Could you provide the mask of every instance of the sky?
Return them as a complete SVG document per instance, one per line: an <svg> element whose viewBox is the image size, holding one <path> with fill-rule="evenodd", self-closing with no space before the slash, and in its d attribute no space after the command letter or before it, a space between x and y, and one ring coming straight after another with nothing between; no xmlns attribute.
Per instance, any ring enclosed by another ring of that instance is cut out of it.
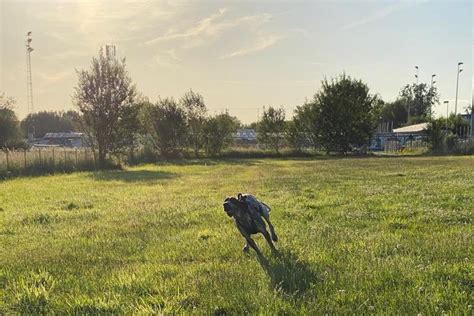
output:
<svg viewBox="0 0 474 316"><path fill-rule="evenodd" d="M27 114L26 85L25 34L33 31L32 73L35 111L73 109L72 94L77 82L76 70L88 69L92 57L97 55L101 46L111 44L116 46L118 57L125 57L128 71L139 92L155 102L160 97L180 97L190 89L202 94L211 114L228 111L246 123L256 121L264 106L284 106L288 118L297 106L312 98L319 89L324 78L332 78L344 72L367 83L372 93L378 94L386 101L395 101L402 86L415 81L415 65L419 66L419 81L430 83L433 73L441 96L441 101L450 100L450 111L454 111L457 63L463 62L459 83L458 112L463 112L466 105L472 102L474 9L471 1L442 0L434 1L366 1L356 0L334 1L117 1L23 1L0 0L0 90L17 100L15 111L21 119ZM441 104L434 107L436 115L446 114L446 105Z"/></svg>

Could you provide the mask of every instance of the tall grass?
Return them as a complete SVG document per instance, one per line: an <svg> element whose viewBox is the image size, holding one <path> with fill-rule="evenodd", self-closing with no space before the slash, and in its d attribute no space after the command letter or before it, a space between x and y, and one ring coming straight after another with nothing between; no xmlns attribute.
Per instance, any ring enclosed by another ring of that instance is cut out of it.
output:
<svg viewBox="0 0 474 316"><path fill-rule="evenodd" d="M148 315L152 314L239 315L326 315L472 315L473 261L472 237L474 218L474 156L392 158L323 156L312 159L253 159L199 160L139 166L122 170L86 172L0 181L0 315ZM278 254L272 254L261 235L254 238L267 259L260 261L255 252L243 253L244 240L221 208L224 197L238 192L254 193L272 207L271 219L279 236Z"/></svg>

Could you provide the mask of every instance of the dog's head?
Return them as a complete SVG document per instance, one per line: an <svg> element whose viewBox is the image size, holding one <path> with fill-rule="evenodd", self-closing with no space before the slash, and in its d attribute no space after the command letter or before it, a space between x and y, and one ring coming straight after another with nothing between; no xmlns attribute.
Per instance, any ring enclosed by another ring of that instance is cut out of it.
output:
<svg viewBox="0 0 474 316"><path fill-rule="evenodd" d="M234 216L244 210L246 206L247 206L245 202L241 201L240 201L234 197L227 197L224 202L223 204L224 210L227 214L230 217Z"/></svg>

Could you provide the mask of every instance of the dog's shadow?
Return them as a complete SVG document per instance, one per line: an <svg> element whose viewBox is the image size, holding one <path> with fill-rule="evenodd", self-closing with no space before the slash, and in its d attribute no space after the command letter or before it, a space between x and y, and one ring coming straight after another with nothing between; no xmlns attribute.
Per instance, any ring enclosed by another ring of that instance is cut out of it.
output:
<svg viewBox="0 0 474 316"><path fill-rule="evenodd" d="M264 257L259 257L259 263L270 278L271 286L275 289L283 294L290 296L301 296L318 281L318 277L311 269L308 263L301 260L292 252L284 249L281 249L268 259Z"/></svg>

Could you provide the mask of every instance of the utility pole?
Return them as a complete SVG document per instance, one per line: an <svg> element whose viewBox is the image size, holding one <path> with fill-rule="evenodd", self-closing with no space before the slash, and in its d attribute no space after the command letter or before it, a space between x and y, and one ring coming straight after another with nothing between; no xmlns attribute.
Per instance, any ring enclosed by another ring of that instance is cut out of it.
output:
<svg viewBox="0 0 474 316"><path fill-rule="evenodd" d="M457 76L456 89L455 106L455 115L457 115L457 109L458 93L459 74L464 70L459 67L464 63L462 62L458 62L457 69Z"/></svg>
<svg viewBox="0 0 474 316"><path fill-rule="evenodd" d="M32 33L30 30L27 34L25 43L26 49L26 53L27 75L27 110L28 114L34 114L33 95L32 77L31 64L31 52L34 50L31 45L32 39ZM34 138L35 128L32 122L32 125L28 127L28 138L31 142Z"/></svg>

